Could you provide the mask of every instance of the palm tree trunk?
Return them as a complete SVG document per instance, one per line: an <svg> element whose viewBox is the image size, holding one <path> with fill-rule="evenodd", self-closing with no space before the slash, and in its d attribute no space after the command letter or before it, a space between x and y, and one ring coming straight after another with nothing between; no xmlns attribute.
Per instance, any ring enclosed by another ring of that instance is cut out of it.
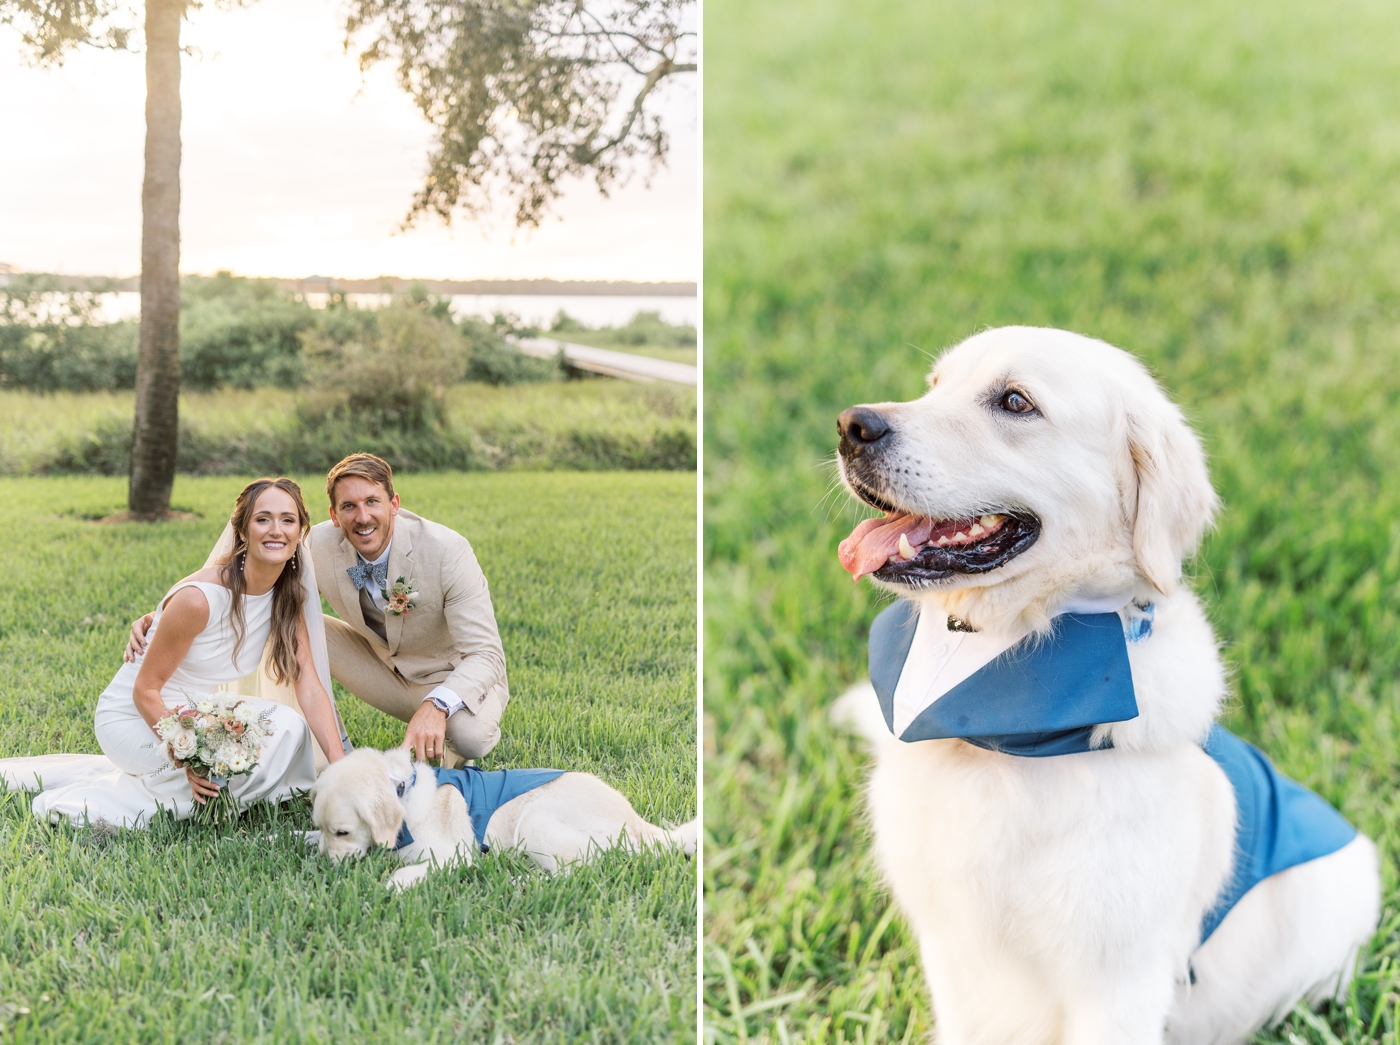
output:
<svg viewBox="0 0 1400 1045"><path fill-rule="evenodd" d="M136 413L129 488L129 511L134 518L157 519L168 513L177 459L179 371L179 171L181 156L180 50L179 33L185 0L146 0L145 20L147 89L141 285L141 308L136 389Z"/></svg>

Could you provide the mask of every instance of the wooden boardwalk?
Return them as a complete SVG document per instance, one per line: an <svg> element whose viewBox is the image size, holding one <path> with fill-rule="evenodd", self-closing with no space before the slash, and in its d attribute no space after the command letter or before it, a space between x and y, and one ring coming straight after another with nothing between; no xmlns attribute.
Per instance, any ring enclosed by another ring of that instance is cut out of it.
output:
<svg viewBox="0 0 1400 1045"><path fill-rule="evenodd" d="M561 349L570 364L581 369L623 379L646 382L665 381L694 386L698 384L698 367L690 365L660 360L645 356L571 343L556 338L544 337L531 338L516 337L509 339L525 354L541 358L554 358Z"/></svg>

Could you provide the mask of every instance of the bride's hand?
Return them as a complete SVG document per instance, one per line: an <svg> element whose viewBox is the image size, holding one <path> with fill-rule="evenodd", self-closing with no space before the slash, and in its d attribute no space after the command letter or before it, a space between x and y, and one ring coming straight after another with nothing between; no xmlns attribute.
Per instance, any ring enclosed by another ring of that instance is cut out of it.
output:
<svg viewBox="0 0 1400 1045"><path fill-rule="evenodd" d="M147 645L146 636L155 614L148 613L132 623L128 643L123 655L123 661L130 663L134 663L136 659L144 653Z"/></svg>
<svg viewBox="0 0 1400 1045"><path fill-rule="evenodd" d="M221 787L207 778L198 774L191 768L186 765L185 770L195 801L201 804L206 804L207 800L216 797L219 793Z"/></svg>

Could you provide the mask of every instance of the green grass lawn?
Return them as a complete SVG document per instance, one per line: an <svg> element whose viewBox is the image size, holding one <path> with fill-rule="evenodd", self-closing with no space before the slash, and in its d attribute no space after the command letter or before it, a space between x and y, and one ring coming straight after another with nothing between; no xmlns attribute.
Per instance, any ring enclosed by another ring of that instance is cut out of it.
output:
<svg viewBox="0 0 1400 1045"><path fill-rule="evenodd" d="M515 854L497 853L468 869L445 870L401 897L383 889L396 862L384 851L335 867L285 834L310 825L307 803L259 809L228 830L166 823L149 832L107 833L36 824L23 795L0 796L0 1041L31 1042L485 1042L693 1041L696 1021L696 871L680 856L607 854L594 864L550 879ZM620 789L648 819L680 822L696 814L694 476L670 473L427 475L401 477L403 504L468 536L489 580L510 670L512 700L487 768L539 765L593 771ZM89 523L123 507L124 479L0 479L0 525L8 534L0 568L0 755L98 751L91 728L95 699L118 668L128 622L153 605L172 582L203 564L242 480L226 477L177 480L173 504L202 518L153 526ZM386 747L401 741L403 726L337 689L349 733L356 744ZM324 515L323 477L301 479L315 518Z"/></svg>
<svg viewBox="0 0 1400 1045"><path fill-rule="evenodd" d="M1107 339L1142 356L1201 429L1226 511L1190 572L1224 643L1234 693L1224 719L1379 842L1384 855L1385 915L1351 999L1318 1015L1297 1013L1263 1042L1395 1042L1400 1031L1400 681L1400 34L1400 14L1376 0L1209 3L1204 0L851 4L715 0L706 7L705 518L705 978L707 1034L712 1042L923 1040L932 1022L914 945L876 879L858 792L867 766L857 743L832 731L823 709L865 670L865 632L882 600L839 569L834 549L859 516L831 489L836 413L854 403L918 396L932 355L985 326L1014 323L1062 326Z"/></svg>

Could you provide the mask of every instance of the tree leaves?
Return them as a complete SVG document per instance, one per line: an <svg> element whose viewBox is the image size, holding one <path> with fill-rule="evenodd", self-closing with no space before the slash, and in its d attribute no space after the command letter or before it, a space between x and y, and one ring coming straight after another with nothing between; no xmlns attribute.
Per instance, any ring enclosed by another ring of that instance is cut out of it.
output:
<svg viewBox="0 0 1400 1045"><path fill-rule="evenodd" d="M649 174L665 161L670 142L660 116L649 105L659 84L677 73L695 71L696 32L686 27L695 0L632 0L595 8L580 0L352 0L347 21L347 50L359 46L362 69L382 60L395 62L398 82L438 131L422 190L415 197L405 225L431 210L449 224L457 211L480 215L498 194L514 199L516 225L536 228L568 178L592 177L601 193L627 177L633 157L649 163Z"/></svg>
<svg viewBox="0 0 1400 1045"><path fill-rule="evenodd" d="M31 52L38 64L59 64L68 51L81 44L126 50L140 20L140 14L128 4L109 0L0 0L0 24L13 25L19 30L24 47Z"/></svg>

